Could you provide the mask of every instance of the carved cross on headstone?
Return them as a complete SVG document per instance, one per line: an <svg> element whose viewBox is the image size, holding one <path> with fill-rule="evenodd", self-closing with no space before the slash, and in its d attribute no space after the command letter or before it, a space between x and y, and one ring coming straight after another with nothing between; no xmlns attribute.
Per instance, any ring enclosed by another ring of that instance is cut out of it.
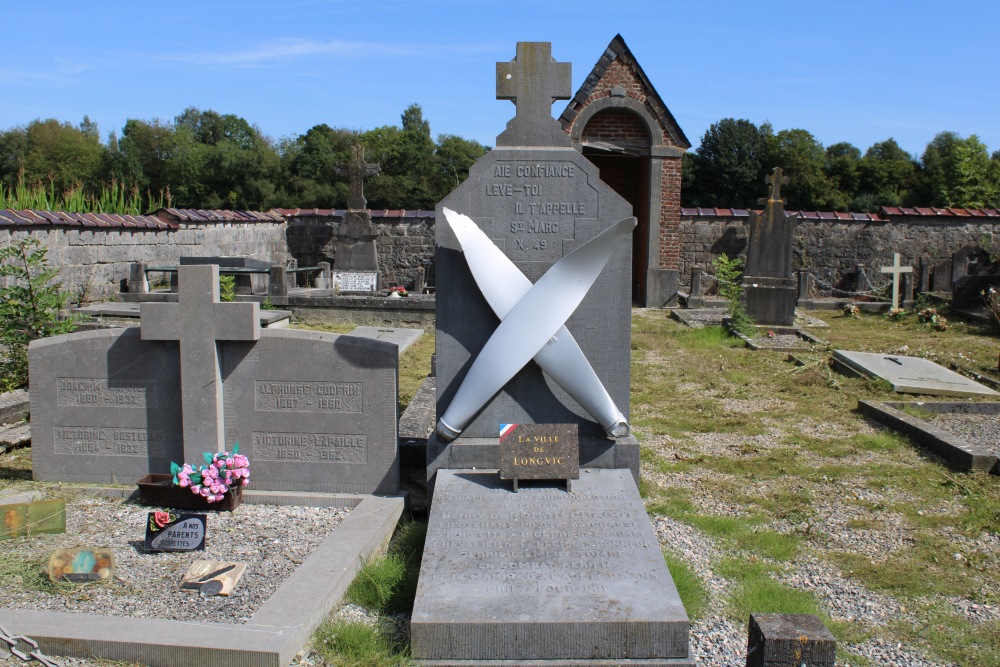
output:
<svg viewBox="0 0 1000 667"><path fill-rule="evenodd" d="M497 137L497 145L552 146L570 146L569 137L550 113L553 101L569 99L571 95L571 63L558 63L551 57L551 42L517 42L516 56L513 61L496 63L497 99L513 101L516 106L516 115L508 124L506 130Z"/></svg>
<svg viewBox="0 0 1000 667"><path fill-rule="evenodd" d="M894 253L894 262L892 266L880 268L881 273L892 273L892 308L896 310L899 306L899 285L900 275L904 273L913 273L913 266L900 266L900 253Z"/></svg>
<svg viewBox="0 0 1000 667"><path fill-rule="evenodd" d="M256 341L260 339L259 308L258 303L219 303L219 270L217 265L181 265L179 269L178 303L141 303L140 308L141 339L146 340L178 341L180 348L180 367L183 447L184 461L198 466L204 452L225 451L222 400L222 385L217 340Z"/></svg>
<svg viewBox="0 0 1000 667"><path fill-rule="evenodd" d="M350 190L347 205L349 210L367 210L367 201L364 196L363 183L365 177L380 173L380 165L372 163L367 163L364 158L364 147L358 144L352 147L352 159L345 165L337 165L336 172L341 175L348 175L350 180Z"/></svg>
<svg viewBox="0 0 1000 667"><path fill-rule="evenodd" d="M790 182L788 176L784 175L781 168L776 166L773 169L771 174L765 176L765 182L772 185L772 189L768 201L780 202L785 203L781 197L780 192L781 185L786 185Z"/></svg>

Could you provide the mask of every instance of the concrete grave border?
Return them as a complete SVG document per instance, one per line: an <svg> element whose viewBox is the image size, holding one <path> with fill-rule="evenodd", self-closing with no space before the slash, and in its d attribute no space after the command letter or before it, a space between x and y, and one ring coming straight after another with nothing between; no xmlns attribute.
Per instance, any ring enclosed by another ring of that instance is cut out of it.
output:
<svg viewBox="0 0 1000 667"><path fill-rule="evenodd" d="M255 504L290 504L323 507L337 506L354 508L245 624L216 623L101 616L71 613L0 609L0 623L13 632L33 638L47 655L89 657L132 662L159 667L214 665L218 667L281 667L288 665L337 603L366 559L388 542L405 505L403 497L352 496L347 494L259 492L246 492L244 502ZM116 497L129 496L131 489L94 489L94 493Z"/></svg>
<svg viewBox="0 0 1000 667"><path fill-rule="evenodd" d="M859 401L858 409L862 414L911 437L958 468L967 471L986 471L1000 476L1000 461L997 456L963 438L906 413L901 408L911 406L927 412L942 414L951 413L1000 414L1000 403L930 402L879 402Z"/></svg>

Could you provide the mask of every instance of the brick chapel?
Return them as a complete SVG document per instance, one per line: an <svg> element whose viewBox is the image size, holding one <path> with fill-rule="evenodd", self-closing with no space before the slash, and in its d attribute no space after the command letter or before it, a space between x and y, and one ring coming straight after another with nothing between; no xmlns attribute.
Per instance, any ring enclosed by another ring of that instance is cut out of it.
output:
<svg viewBox="0 0 1000 667"><path fill-rule="evenodd" d="M559 118L562 127L571 137L572 144L599 168L601 179L632 204L638 225L633 237L633 301L643 306L658 307L674 299L678 288L680 249L680 208L682 156L691 145L620 35L616 35Z"/></svg>

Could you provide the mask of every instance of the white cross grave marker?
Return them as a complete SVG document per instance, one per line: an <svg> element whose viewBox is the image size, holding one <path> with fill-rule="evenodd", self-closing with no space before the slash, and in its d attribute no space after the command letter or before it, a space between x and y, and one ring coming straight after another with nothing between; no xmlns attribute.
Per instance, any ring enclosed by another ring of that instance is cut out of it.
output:
<svg viewBox="0 0 1000 667"><path fill-rule="evenodd" d="M899 306L899 282L900 274L913 272L913 266L900 266L900 253L894 253L894 262L892 266L884 267L880 268L881 273L892 273L892 308L896 310Z"/></svg>
<svg viewBox="0 0 1000 667"><path fill-rule="evenodd" d="M219 303L219 269L217 265L184 265L179 267L178 303L141 303L140 308L141 339L146 340L178 341L180 348L180 370L184 461L197 465L205 451L216 453L225 450L222 399L222 384L217 340L256 341L260 339L259 308L258 303Z"/></svg>

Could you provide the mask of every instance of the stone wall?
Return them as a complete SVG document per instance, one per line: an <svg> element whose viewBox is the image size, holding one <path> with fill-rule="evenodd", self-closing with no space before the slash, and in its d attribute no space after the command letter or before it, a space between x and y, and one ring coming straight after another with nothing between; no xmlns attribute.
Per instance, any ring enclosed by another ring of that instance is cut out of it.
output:
<svg viewBox="0 0 1000 667"><path fill-rule="evenodd" d="M165 222L151 227L99 226L86 227L50 224L32 224L0 225L0 247L29 236L38 240L48 249L48 265L58 268L63 290L69 292L74 303L106 300L121 292L123 281L128 278L130 263L140 261L153 265L176 265L180 256L209 256L224 255L249 257L283 265L288 258L285 236L285 221L259 222Z"/></svg>
<svg viewBox="0 0 1000 667"><path fill-rule="evenodd" d="M434 211L371 211L372 222L378 235L376 239L379 267L379 284L384 288L393 285L413 286L420 264L434 258ZM299 266L314 266L320 261L335 263L335 237L339 230L343 210L295 210L281 209L288 219L287 243L290 255L298 261Z"/></svg>
<svg viewBox="0 0 1000 667"><path fill-rule="evenodd" d="M991 211L984 215L887 215L884 208L880 214L806 213L796 228L793 252L793 271L806 269L822 283L850 291L854 289L857 265L861 263L870 282L877 286L888 282L888 276L882 276L879 269L892 264L893 253L900 253L902 265L920 267L922 258L929 267L946 263L962 248L977 245L984 237L1000 239L1000 212ZM725 209L683 209L680 227L681 246L680 261L682 290L690 289L690 269L700 268L712 274L711 261L723 253L745 258L748 239L748 212Z"/></svg>

